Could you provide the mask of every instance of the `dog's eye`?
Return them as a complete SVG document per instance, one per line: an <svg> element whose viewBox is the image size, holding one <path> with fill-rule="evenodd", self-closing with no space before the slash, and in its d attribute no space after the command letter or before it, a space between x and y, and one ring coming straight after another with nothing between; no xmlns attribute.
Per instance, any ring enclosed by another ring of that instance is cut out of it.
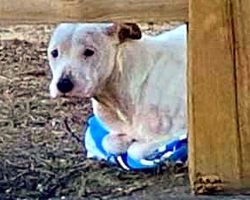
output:
<svg viewBox="0 0 250 200"><path fill-rule="evenodd" d="M90 49L86 49L84 52L84 56L89 57L93 55L94 55L94 51Z"/></svg>
<svg viewBox="0 0 250 200"><path fill-rule="evenodd" d="M51 54L53 58L57 58L59 54L57 49L55 49L51 51Z"/></svg>

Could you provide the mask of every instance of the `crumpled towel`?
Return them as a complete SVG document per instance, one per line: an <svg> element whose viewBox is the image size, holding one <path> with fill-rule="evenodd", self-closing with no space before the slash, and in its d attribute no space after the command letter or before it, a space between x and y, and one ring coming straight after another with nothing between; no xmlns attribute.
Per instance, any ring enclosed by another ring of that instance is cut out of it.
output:
<svg viewBox="0 0 250 200"><path fill-rule="evenodd" d="M124 153L120 155L111 155L106 152L102 145L102 140L109 132L108 128L105 125L97 116L93 116L88 119L88 125L84 132L85 135L84 140L85 147L87 151L87 158L103 159L107 161L117 165L126 170L137 171L149 170L157 168L164 163L169 162L180 163L184 164L187 160L187 133L185 132L178 137L174 138L165 145L159 148L151 155L145 159L135 160L130 157L129 153Z"/></svg>

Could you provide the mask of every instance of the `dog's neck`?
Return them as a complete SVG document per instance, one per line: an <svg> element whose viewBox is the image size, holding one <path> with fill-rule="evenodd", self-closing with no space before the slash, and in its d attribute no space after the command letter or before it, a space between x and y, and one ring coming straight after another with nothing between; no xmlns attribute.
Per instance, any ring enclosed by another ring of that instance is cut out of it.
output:
<svg viewBox="0 0 250 200"><path fill-rule="evenodd" d="M183 98L186 103L186 74L185 70L186 62L186 33L184 27L172 32L168 32L156 38L152 37L145 37L140 40L125 42L118 47L113 70L110 77L106 80L106 84L103 84L103 88L100 89L96 97L101 104L107 107L108 110L115 112L118 116L122 116L127 122L133 121L133 116L141 115L141 112L148 109L154 103L159 104L164 101L165 103L165 99L161 100L162 95L179 98ZM162 92L158 91L160 83L164 87ZM164 110L166 106L164 103L161 105ZM176 101L176 107L178 107L178 101ZM175 92L175 87L179 87Z"/></svg>
<svg viewBox="0 0 250 200"><path fill-rule="evenodd" d="M152 58L153 53L148 51L152 50L142 41L129 41L118 46L115 61L115 65L111 76L107 79L105 84L95 97L98 102L112 110L122 113L126 119L132 119L132 115L134 114L136 105L138 104L143 93L142 89L145 82L149 73L154 65L152 64L155 62ZM139 59L143 58L145 60L143 62ZM148 65L144 65L145 62Z"/></svg>

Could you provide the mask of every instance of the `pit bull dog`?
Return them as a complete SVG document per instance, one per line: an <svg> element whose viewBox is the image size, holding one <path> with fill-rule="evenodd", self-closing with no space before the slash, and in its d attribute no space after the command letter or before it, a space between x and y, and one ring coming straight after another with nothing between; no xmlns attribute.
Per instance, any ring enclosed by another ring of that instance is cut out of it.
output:
<svg viewBox="0 0 250 200"><path fill-rule="evenodd" d="M157 36L149 36L142 33L138 25L132 23L88 24L60 24L55 30L51 38L48 49L49 62L52 72L53 78L50 85L50 93L53 98L63 95L70 97L89 97L92 99L94 112L105 124L110 130L110 132L103 141L104 149L111 154L119 154L127 152L135 159L140 159L145 158L151 154L158 148L174 137L186 130L186 25L182 25L170 31L167 31Z"/></svg>

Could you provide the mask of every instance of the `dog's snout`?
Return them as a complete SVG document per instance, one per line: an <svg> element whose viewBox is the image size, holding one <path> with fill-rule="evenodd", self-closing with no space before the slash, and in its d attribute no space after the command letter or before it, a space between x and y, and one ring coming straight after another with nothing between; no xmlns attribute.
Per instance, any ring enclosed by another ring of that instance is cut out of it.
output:
<svg viewBox="0 0 250 200"><path fill-rule="evenodd" d="M58 90L62 93L67 93L71 91L73 89L74 85L72 81L71 82L70 78L61 78L57 84L57 86Z"/></svg>

